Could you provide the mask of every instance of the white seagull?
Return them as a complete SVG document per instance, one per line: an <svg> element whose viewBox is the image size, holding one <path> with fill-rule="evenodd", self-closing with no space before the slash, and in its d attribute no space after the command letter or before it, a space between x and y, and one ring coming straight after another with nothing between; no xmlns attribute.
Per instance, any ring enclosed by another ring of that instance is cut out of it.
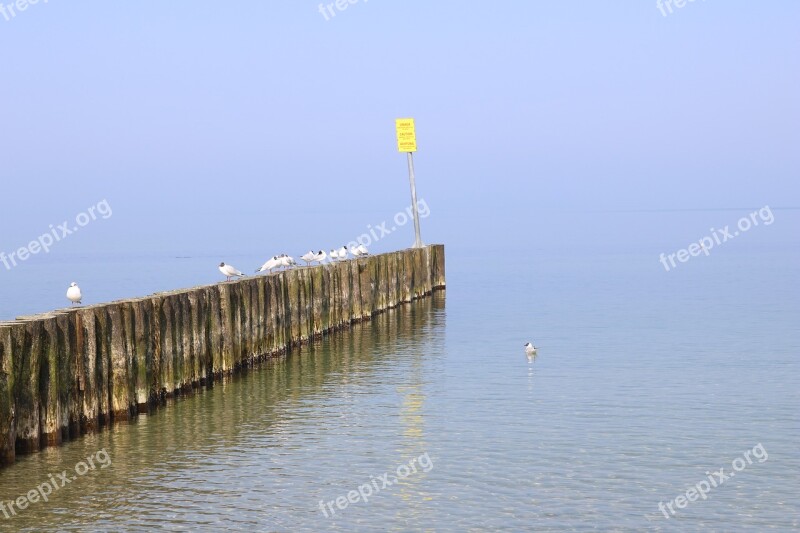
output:
<svg viewBox="0 0 800 533"><path fill-rule="evenodd" d="M336 250L332 249L330 252L329 256L331 260L332 261L336 261L338 258L338 254Z"/></svg>
<svg viewBox="0 0 800 533"><path fill-rule="evenodd" d="M255 272L258 273L266 270L270 273L273 271L271 270L280 266L280 262L278 256L274 256L270 259Z"/></svg>
<svg viewBox="0 0 800 533"><path fill-rule="evenodd" d="M342 246L338 251L338 259L341 260L347 260L347 257L348 251L346 246Z"/></svg>
<svg viewBox="0 0 800 533"><path fill-rule="evenodd" d="M232 277L239 276L244 276L244 274L231 265L227 265L222 261L219 266L219 270L222 274L226 276L226 281L230 281Z"/></svg>
<svg viewBox="0 0 800 533"><path fill-rule="evenodd" d="M324 251L320 250L317 255L315 261L321 263L327 258L327 254Z"/></svg>
<svg viewBox="0 0 800 533"><path fill-rule="evenodd" d="M311 263L316 261L317 255L314 251L310 251L300 257L302 260L306 262L306 263L308 267Z"/></svg>
<svg viewBox="0 0 800 533"><path fill-rule="evenodd" d="M351 251L352 255L356 258L360 257L362 255L360 250L358 246L356 246L351 249Z"/></svg>
<svg viewBox="0 0 800 533"><path fill-rule="evenodd" d="M369 253L367 247L362 243L357 246L358 252L359 250L360 255L365 255L363 256L369 255Z"/></svg>
<svg viewBox="0 0 800 533"><path fill-rule="evenodd" d="M281 266L288 268L296 265L296 261L292 257L285 254L282 254L281 258Z"/></svg>
<svg viewBox="0 0 800 533"><path fill-rule="evenodd" d="M69 287L66 293L66 297L71 301L73 305L77 303L81 305L82 295L81 291L76 282L72 282Z"/></svg>
<svg viewBox="0 0 800 533"><path fill-rule="evenodd" d="M525 352L528 358L531 358L538 354L537 353L538 348L529 342L524 345L525 349Z"/></svg>

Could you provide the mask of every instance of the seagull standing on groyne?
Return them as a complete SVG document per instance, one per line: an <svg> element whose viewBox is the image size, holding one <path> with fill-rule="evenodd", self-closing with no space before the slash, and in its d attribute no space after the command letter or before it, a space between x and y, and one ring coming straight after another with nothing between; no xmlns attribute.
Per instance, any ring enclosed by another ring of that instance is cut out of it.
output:
<svg viewBox="0 0 800 533"><path fill-rule="evenodd" d="M243 278L244 274L231 265L227 265L222 261L219 266L219 270L222 274L226 276L226 281L230 281L232 277L239 276Z"/></svg>
<svg viewBox="0 0 800 533"><path fill-rule="evenodd" d="M81 304L82 294L80 289L76 282L72 282L69 287L66 293L66 297L72 302L72 305Z"/></svg>
<svg viewBox="0 0 800 533"><path fill-rule="evenodd" d="M273 256L273 257L263 264L260 268L256 270L256 274L263 271L267 271L271 273L273 269L280 266L279 258L277 256Z"/></svg>
<svg viewBox="0 0 800 533"><path fill-rule="evenodd" d="M313 251L309 251L301 257L302 260L306 262L306 266L310 266L310 264L316 261L317 254Z"/></svg>

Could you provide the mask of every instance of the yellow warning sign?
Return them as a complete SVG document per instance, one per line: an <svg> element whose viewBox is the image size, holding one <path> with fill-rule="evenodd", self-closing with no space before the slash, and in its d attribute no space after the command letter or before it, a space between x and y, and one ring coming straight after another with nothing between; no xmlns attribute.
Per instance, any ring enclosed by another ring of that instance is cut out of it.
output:
<svg viewBox="0 0 800 533"><path fill-rule="evenodd" d="M396 127L398 148L399 152L417 152L414 118L402 118L400 119L396 119Z"/></svg>

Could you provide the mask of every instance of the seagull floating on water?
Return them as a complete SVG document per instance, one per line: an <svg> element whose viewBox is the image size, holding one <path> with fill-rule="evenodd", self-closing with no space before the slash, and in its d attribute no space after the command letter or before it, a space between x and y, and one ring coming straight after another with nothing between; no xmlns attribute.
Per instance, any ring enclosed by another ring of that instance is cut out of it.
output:
<svg viewBox="0 0 800 533"><path fill-rule="evenodd" d="M81 305L82 295L81 291L76 282L72 282L69 287L66 293L66 297L71 301L73 305L77 303Z"/></svg>
<svg viewBox="0 0 800 533"><path fill-rule="evenodd" d="M222 261L219 266L219 270L222 274L226 276L226 281L230 281L232 277L239 276L244 276L244 274L231 265L227 265Z"/></svg>
<svg viewBox="0 0 800 533"><path fill-rule="evenodd" d="M538 348L533 345L533 344L529 342L524 345L526 355L530 358L538 354L537 353Z"/></svg>

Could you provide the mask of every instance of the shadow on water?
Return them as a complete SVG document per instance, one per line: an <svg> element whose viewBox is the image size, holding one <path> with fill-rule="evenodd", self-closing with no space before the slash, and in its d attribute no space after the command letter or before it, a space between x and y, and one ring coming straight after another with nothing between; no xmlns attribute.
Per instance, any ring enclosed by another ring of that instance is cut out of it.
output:
<svg viewBox="0 0 800 533"><path fill-rule="evenodd" d="M258 485L259 481L231 479L230 471L250 467L290 481L294 473L282 470L263 450L292 455L316 446L324 457L327 437L314 429L326 416L347 417L348 404L356 393L369 394L377 383L388 384L386 373L403 376L400 382L390 384L402 400L399 412L406 456L419 451L422 438L422 362L434 346L443 351L445 291L437 291L430 297L384 312L366 321L265 362L215 386L175 400L166 408L127 423L27 457L0 472L0 501L15 500L65 470L76 479L52 492L47 502L37 500L7 519L0 509L0 530L82 529L82 527L135 529L155 526L181 528L223 523L225 502L238 499L236 516L255 525L264 523L242 498L242 483ZM97 466L83 475L76 475L76 465L92 456ZM96 452L105 449L112 463L106 468L99 468ZM263 507L263 501L249 505Z"/></svg>

